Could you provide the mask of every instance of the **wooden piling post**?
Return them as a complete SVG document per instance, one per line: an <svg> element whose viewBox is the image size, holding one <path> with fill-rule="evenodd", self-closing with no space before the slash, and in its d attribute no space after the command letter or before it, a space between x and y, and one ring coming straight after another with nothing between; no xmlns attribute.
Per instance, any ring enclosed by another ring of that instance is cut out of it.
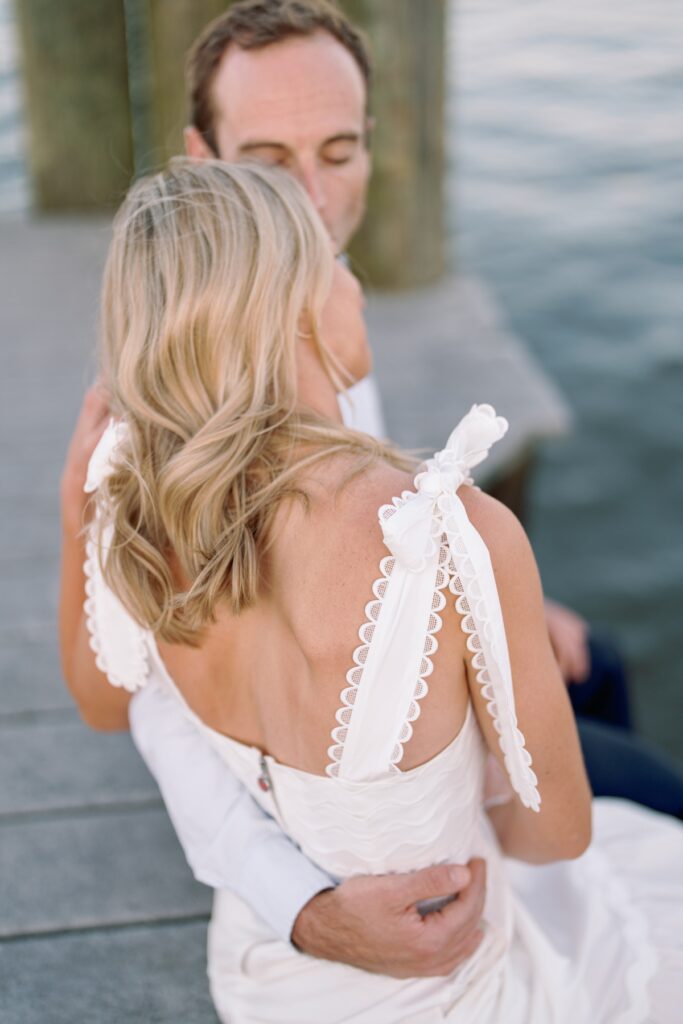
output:
<svg viewBox="0 0 683 1024"><path fill-rule="evenodd" d="M36 206L42 210L79 209L117 205L133 174L133 162L123 0L18 0L21 54L28 123L28 154Z"/></svg>
<svg viewBox="0 0 683 1024"><path fill-rule="evenodd" d="M170 157L184 152L183 129L187 123L187 109L184 72L187 54L193 42L209 22L224 12L231 5L225 0L175 0L170 6L167 0L149 0L149 56L152 74L151 96L152 120L154 127L154 153L156 162L161 165Z"/></svg>
<svg viewBox="0 0 683 1024"><path fill-rule="evenodd" d="M370 284L384 288L402 288L421 285L437 280L445 270L444 179L445 38L446 0L340 0L340 7L368 34L375 68L372 109L376 122L372 144L374 170L370 188L367 218L351 249L360 270L366 274Z"/></svg>

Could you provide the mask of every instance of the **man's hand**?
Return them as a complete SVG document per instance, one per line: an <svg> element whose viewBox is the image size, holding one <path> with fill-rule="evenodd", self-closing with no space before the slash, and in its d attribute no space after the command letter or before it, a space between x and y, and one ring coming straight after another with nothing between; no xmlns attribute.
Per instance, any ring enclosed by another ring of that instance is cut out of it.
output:
<svg viewBox="0 0 683 1024"><path fill-rule="evenodd" d="M400 978L447 975L476 950L483 936L480 924L485 898L486 865L482 859L473 859L467 866L439 865L409 874L357 877L343 882L338 888L321 893L310 901L296 918L291 941L301 950L315 957L346 963L364 970ZM458 897L440 910L422 916L416 907L417 902L454 895Z"/></svg>
<svg viewBox="0 0 683 1024"><path fill-rule="evenodd" d="M585 682L590 674L590 653L588 643L589 625L584 619L568 608L546 598L545 603L546 622L550 639L562 676L567 684Z"/></svg>

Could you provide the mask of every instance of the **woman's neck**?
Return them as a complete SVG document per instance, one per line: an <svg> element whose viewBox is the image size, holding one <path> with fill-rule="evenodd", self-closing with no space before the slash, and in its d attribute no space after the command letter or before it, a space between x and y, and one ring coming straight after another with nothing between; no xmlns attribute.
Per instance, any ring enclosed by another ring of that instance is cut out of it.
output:
<svg viewBox="0 0 683 1024"><path fill-rule="evenodd" d="M298 396L300 405L338 424L342 424L343 420L336 391L321 362L312 340L301 339L298 363Z"/></svg>

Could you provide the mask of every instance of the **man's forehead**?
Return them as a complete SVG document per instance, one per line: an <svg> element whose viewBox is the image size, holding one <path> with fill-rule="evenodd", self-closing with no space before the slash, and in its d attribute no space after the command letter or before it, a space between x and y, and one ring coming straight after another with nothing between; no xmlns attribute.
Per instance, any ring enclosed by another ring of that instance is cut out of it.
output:
<svg viewBox="0 0 683 1024"><path fill-rule="evenodd" d="M246 51L234 46L228 49L219 67L213 86L213 100L218 122L237 145L252 141L295 143L314 135L321 138L351 131L362 131L367 94L363 76L353 57L337 40L323 32L307 37L293 37L257 50Z"/></svg>

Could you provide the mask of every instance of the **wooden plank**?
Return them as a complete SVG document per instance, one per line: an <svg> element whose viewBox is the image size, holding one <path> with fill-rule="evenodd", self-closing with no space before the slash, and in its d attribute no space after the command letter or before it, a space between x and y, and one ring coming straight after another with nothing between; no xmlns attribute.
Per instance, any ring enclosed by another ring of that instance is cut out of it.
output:
<svg viewBox="0 0 683 1024"><path fill-rule="evenodd" d="M89 808L105 808L109 805L160 802L158 791L127 733L96 733L82 724L75 710L69 714L47 715L29 721L0 719L0 777L4 781L0 790L0 825L5 816L34 816L40 813Z"/></svg>
<svg viewBox="0 0 683 1024"><path fill-rule="evenodd" d="M0 943L0 1018L4 1024L121 1024L216 1024L217 1019L211 1003L206 976L206 924L178 922L171 924L13 941Z"/></svg>
<svg viewBox="0 0 683 1024"><path fill-rule="evenodd" d="M164 810L146 809L111 813L92 811L82 816L0 824L0 938L175 919L207 914L210 906L210 890L194 881Z"/></svg>
<svg viewBox="0 0 683 1024"><path fill-rule="evenodd" d="M11 718L25 718L46 712L69 714L75 719L77 715L73 702L62 680L55 624L51 622L40 635L33 635L24 629L18 632L5 628L0 634L0 724Z"/></svg>
<svg viewBox="0 0 683 1024"><path fill-rule="evenodd" d="M6 557L0 559L0 569L4 584L0 589L0 621L4 630L10 630L32 619L46 622L48 631L53 634L56 629L59 583L58 576L58 555L53 551L51 557L46 557L44 567L30 556L13 559ZM55 522L59 522L56 511Z"/></svg>

